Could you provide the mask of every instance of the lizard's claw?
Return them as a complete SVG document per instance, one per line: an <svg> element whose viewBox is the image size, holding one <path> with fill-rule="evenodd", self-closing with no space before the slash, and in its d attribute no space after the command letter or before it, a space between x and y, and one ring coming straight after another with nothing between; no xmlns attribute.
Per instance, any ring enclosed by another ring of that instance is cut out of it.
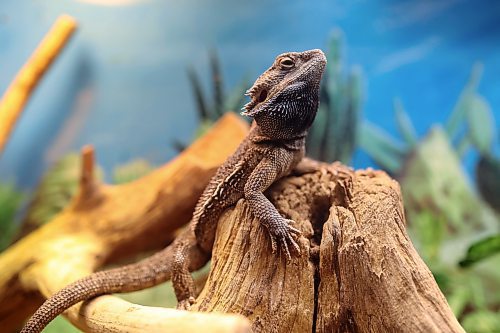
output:
<svg viewBox="0 0 500 333"><path fill-rule="evenodd" d="M295 238L301 235L301 231L290 225L296 223L292 220L282 218L279 222L271 224L268 228L271 240L272 252L276 253L278 249L278 243L284 252L289 262L292 258L289 247L291 246L299 255L301 253L300 248Z"/></svg>
<svg viewBox="0 0 500 333"><path fill-rule="evenodd" d="M185 299L179 301L177 305L177 309L182 310L190 310L192 304L193 305L195 302L195 298L191 296L189 298Z"/></svg>

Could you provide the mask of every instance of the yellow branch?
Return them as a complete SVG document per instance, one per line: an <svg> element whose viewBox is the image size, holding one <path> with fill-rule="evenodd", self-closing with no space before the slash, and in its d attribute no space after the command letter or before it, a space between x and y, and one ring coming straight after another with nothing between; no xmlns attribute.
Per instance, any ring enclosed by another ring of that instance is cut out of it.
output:
<svg viewBox="0 0 500 333"><path fill-rule="evenodd" d="M0 155L3 150L14 127L29 97L41 78L67 43L74 32L77 26L76 20L66 14L59 17L55 23L34 52L31 57L19 72L5 93L0 102Z"/></svg>
<svg viewBox="0 0 500 333"><path fill-rule="evenodd" d="M79 191L70 204L48 223L16 243L0 255L0 333L14 332L28 316L33 313L43 300L72 282L89 274L107 264L116 263L116 259L133 256L148 250L163 247L173 240L179 229L190 220L197 201L206 185L219 166L237 147L248 131L248 125L232 113L228 113L208 132L172 161L133 182L119 185L109 185L96 182L93 177L94 151L89 145L82 150L82 175ZM71 307L66 313L71 322L86 332L102 333L107 332L248 332L248 321L243 317L218 314L202 314L139 306L108 296Z"/></svg>

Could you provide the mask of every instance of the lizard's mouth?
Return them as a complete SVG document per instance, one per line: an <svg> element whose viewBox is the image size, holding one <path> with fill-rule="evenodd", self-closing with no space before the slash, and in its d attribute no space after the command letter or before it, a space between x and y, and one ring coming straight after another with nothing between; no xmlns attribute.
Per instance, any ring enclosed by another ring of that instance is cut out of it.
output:
<svg viewBox="0 0 500 333"><path fill-rule="evenodd" d="M251 101L246 104L243 108L244 112L241 113L245 115L251 116L251 111L258 105L263 102L268 98L268 94L269 92L267 88L263 87L258 90L258 88L253 88L247 91L246 95L250 96L251 97Z"/></svg>

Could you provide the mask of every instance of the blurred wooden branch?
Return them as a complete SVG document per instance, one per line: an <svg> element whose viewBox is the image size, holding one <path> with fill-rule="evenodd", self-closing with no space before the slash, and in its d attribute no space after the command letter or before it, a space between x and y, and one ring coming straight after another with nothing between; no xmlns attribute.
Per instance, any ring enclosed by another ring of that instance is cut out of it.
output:
<svg viewBox="0 0 500 333"><path fill-rule="evenodd" d="M327 165L309 161L316 171L306 167L308 173L283 179L272 186L266 194L283 215L294 220L304 236L299 239L301 253L288 262L283 255L272 253L267 233L253 217L244 199L225 212L219 220L210 273L202 290L191 310L216 313L189 312L135 305L111 296L102 296L70 308L65 314L74 325L88 332L249 332L321 332L464 332L448 306L431 273L415 250L406 232L401 192L398 184L382 172L370 170L353 171L340 164ZM133 183L117 186L108 186L98 183L93 177L94 152L87 146L83 151L80 191L71 204L51 222L20 241L0 256L0 327L7 332L15 330L43 299L73 281L92 272L118 257L165 245L175 237L176 230L189 220L195 203L208 180L218 166L236 147L247 131L247 125L229 113L206 135L196 142L175 160Z"/></svg>
<svg viewBox="0 0 500 333"><path fill-rule="evenodd" d="M44 299L68 284L121 257L164 246L174 238L179 228L189 221L196 202L209 179L216 169L237 146L247 133L248 125L234 115L228 114L216 124L212 130L193 144L177 158L138 180L125 185L111 186L99 183L93 177L94 153L92 147L85 147L82 152L82 173L79 192L68 207L47 224L15 244L0 256L0 326L3 332L12 332L39 306ZM179 332L187 330L213 332L245 332L248 325L244 317L235 315L187 313L171 309L144 307L127 302L112 296L103 296L86 303L79 303L65 313L74 325L88 332L131 332L158 331Z"/></svg>
<svg viewBox="0 0 500 333"><path fill-rule="evenodd" d="M0 155L4 149L12 131L28 100L36 86L55 59L61 52L64 47L70 39L77 27L77 22L71 17L67 15L62 15L55 23L34 52L31 57L19 72L3 96L0 102Z"/></svg>

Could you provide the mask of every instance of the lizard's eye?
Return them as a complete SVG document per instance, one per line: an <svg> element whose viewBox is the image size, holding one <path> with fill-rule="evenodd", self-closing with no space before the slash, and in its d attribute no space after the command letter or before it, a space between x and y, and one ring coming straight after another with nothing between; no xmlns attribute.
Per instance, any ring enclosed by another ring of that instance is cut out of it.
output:
<svg viewBox="0 0 500 333"><path fill-rule="evenodd" d="M279 64L282 69L290 69L294 67L294 60L289 57L284 57L284 58L280 60Z"/></svg>

